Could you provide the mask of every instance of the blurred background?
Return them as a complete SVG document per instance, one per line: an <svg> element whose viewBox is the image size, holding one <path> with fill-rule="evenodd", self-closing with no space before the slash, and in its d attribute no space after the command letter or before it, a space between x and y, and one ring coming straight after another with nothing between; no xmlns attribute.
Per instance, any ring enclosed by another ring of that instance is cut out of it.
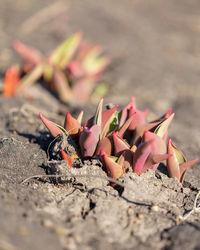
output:
<svg viewBox="0 0 200 250"><path fill-rule="evenodd" d="M158 116L170 108L174 109L176 113L172 134L178 143L184 143L186 150L197 157L200 147L199 117L200 97L200 1L196 0L122 0L103 0L99 1L87 0L56 0L0 0L0 70L2 74L10 64L21 60L13 50L12 45L13 41L18 39L41 50L46 55L65 39L77 30L83 30L85 40L92 43L97 43L103 46L105 53L113 60L101 79L109 85L109 92L105 99L107 103L117 103L124 105L129 102L131 96L135 96L139 108L144 109L148 108Z"/></svg>
<svg viewBox="0 0 200 250"><path fill-rule="evenodd" d="M97 43L102 45L106 53L112 58L112 62L103 78L111 87L112 101L116 101L122 103L134 95L143 102L147 102L148 105L154 103L152 108L165 111L168 106L169 101L176 101L180 96L196 98L199 98L200 92L199 80L200 76L200 6L199 0L171 0L167 1L161 0L125 0L121 1L111 0L91 1L93 0L73 0L75 1L61 0L56 1L50 0L0 0L0 68L2 72L12 63L20 60L12 49L12 42L17 39L22 41L39 49L47 55L53 49L71 34L78 30L83 30L85 39L92 43ZM158 109L155 104L159 104Z"/></svg>

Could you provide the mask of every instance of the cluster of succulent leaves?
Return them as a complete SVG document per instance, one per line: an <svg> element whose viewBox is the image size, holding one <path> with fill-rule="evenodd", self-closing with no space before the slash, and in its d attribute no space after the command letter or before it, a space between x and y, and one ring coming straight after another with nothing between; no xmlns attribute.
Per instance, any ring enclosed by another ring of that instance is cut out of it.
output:
<svg viewBox="0 0 200 250"><path fill-rule="evenodd" d="M105 67L109 64L109 60L106 56L101 56L102 48L98 45L89 45L82 41L82 32L78 31L60 45L51 53L49 57L45 58L40 51L24 44L19 41L14 42L13 46L14 48L24 60L22 65L12 65L7 71L5 75L3 93L6 96L21 95L31 85L42 78L49 90L55 93L62 102L69 103L75 101L81 103L85 103L90 96Z"/></svg>
<svg viewBox="0 0 200 250"><path fill-rule="evenodd" d="M168 135L168 127L174 117L174 113L171 114L171 110L168 110L163 116L156 120L151 122L147 122L146 118L148 111L141 111L136 108L134 97L126 107L120 111L117 111L118 105L110 109L103 111L103 99L100 100L95 115L82 125L83 111L78 115L77 119L73 118L69 112L65 116L64 128L50 121L40 113L40 117L45 125L54 137L56 137L63 133L72 138L78 147L77 155L82 158L89 157L98 156L102 162L103 168L107 173L109 177L117 179L131 168L138 175L149 169L156 170L160 162L166 161L167 170L170 177L175 177L182 183L183 183L186 171L189 166L195 163L198 159L187 161L181 150L179 149L173 144L171 139L167 139ZM69 167L73 167L73 162L68 153L61 149L62 158L68 162Z"/></svg>

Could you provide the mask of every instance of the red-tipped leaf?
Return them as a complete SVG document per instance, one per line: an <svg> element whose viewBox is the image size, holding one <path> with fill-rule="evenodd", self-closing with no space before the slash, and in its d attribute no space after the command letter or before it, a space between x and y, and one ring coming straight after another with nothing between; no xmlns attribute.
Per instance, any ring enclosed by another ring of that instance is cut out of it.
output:
<svg viewBox="0 0 200 250"><path fill-rule="evenodd" d="M89 129L85 127L81 133L80 136L79 140L79 144L81 149L81 153L83 157L92 157L96 149L100 134L101 129L99 125L94 125Z"/></svg>
<svg viewBox="0 0 200 250"><path fill-rule="evenodd" d="M19 41L15 41L13 44L14 49L20 54L22 58L23 58L27 61L32 63L33 65L37 65L37 64L42 62L43 60L43 55L36 49L24 44L25 43L23 43Z"/></svg>
<svg viewBox="0 0 200 250"><path fill-rule="evenodd" d="M144 142L152 141L151 146L150 144L151 148L151 153L154 154L165 154L166 152L166 146L164 142L161 137L154 133L149 131L145 131L143 136Z"/></svg>
<svg viewBox="0 0 200 250"><path fill-rule="evenodd" d="M141 143L138 147L134 155L133 162L133 171L137 174L139 174L144 172L148 169L146 168L145 167L145 163L148 157L151 152L151 145L152 141L148 141L148 142Z"/></svg>
<svg viewBox="0 0 200 250"><path fill-rule="evenodd" d="M50 132L52 135L52 136L56 137L60 134L62 134L62 131L59 127L58 129L58 125L50 121L43 115L41 114L43 113L39 113L39 115L42 121L47 128Z"/></svg>
<svg viewBox="0 0 200 250"><path fill-rule="evenodd" d="M64 161L65 160L70 168L72 168L72 161L70 157L68 155L64 150L61 150L61 154Z"/></svg>
<svg viewBox="0 0 200 250"><path fill-rule="evenodd" d="M69 134L74 135L72 134L76 134L80 131L79 130L81 127L80 123L74 118L73 118L69 112L68 111L65 118L64 127L64 128Z"/></svg>
<svg viewBox="0 0 200 250"><path fill-rule="evenodd" d="M105 164L106 170L107 168L108 176L109 176L114 179L117 179L124 173L123 170L122 166L110 159L102 149L101 154L102 159L103 157L103 161Z"/></svg>
<svg viewBox="0 0 200 250"><path fill-rule="evenodd" d="M117 132L113 132L113 141L115 153L115 155L117 155L125 150L129 149L130 147L128 143L119 137L116 133Z"/></svg>
<svg viewBox="0 0 200 250"><path fill-rule="evenodd" d="M101 149L103 149L106 154L111 155L112 151L112 144L113 144L111 136L107 137L105 137L101 139L98 143L95 154L98 155L100 154Z"/></svg>

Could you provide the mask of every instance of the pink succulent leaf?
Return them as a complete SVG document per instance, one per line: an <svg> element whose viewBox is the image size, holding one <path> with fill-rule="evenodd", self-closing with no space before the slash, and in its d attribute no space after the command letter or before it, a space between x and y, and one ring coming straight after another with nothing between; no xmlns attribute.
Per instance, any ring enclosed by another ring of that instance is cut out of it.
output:
<svg viewBox="0 0 200 250"><path fill-rule="evenodd" d="M61 101L65 103L70 102L74 97L72 91L69 86L68 81L64 73L65 72L63 72L55 66L53 66L53 80L56 90L57 93Z"/></svg>
<svg viewBox="0 0 200 250"><path fill-rule="evenodd" d="M162 139L161 137L154 133L149 131L145 131L143 137L144 142L152 141L151 146L150 144L151 149L151 153L154 154L165 154L166 152L166 147L165 143Z"/></svg>
<svg viewBox="0 0 200 250"><path fill-rule="evenodd" d="M123 170L122 166L117 163L111 159L106 154L102 149L101 152L101 158L102 158L108 173L108 177L109 176L114 179L117 179L124 173Z"/></svg>
<svg viewBox="0 0 200 250"><path fill-rule="evenodd" d="M79 130L81 127L80 123L75 118L74 119L68 111L65 118L64 127L64 129L70 134L76 134L80 131Z"/></svg>
<svg viewBox="0 0 200 250"><path fill-rule="evenodd" d="M119 127L120 127L124 124L128 117L128 111L131 107L135 109L136 104L135 99L136 98L132 97L131 102L122 110L122 114L121 115Z"/></svg>
<svg viewBox="0 0 200 250"><path fill-rule="evenodd" d="M42 121L47 128L49 130L53 137L56 137L64 132L65 133L67 133L67 131L65 131L65 129L58 125L50 121L43 115L41 114L43 113L39 113L39 115Z"/></svg>
<svg viewBox="0 0 200 250"><path fill-rule="evenodd" d="M182 163L179 167L180 171L181 179L180 177L180 182L183 184L185 176L187 169L187 168L196 163L199 159L197 157L196 159Z"/></svg>
<svg viewBox="0 0 200 250"><path fill-rule="evenodd" d="M130 130L134 130L137 126L144 125L146 122L146 116L148 112L148 110L147 110L143 112L139 110L136 109L135 100L134 96L133 98L132 96L132 100L122 111L120 122L119 126L121 127L129 117L130 117L134 114L135 116L129 127Z"/></svg>
<svg viewBox="0 0 200 250"><path fill-rule="evenodd" d="M114 118L113 116L118 106L117 104L114 108L107 110L102 112L101 125L102 130L101 137L102 139L105 135L106 137L107 132L111 132L109 130ZM84 125L84 126L89 127L91 127L95 122L95 116L91 117ZM99 114L98 108L99 109L97 106L96 116L98 111ZM99 105L103 105L103 103L99 103ZM102 110L102 107L101 108Z"/></svg>
<svg viewBox="0 0 200 250"><path fill-rule="evenodd" d="M166 113L157 119L151 122L152 123L157 122L161 122L167 119L167 117L168 119L171 114L172 110L173 109L169 109Z"/></svg>
<svg viewBox="0 0 200 250"><path fill-rule="evenodd" d="M62 68L63 70L67 65L67 64L71 59L74 55L77 49L80 44L82 37L82 32L80 31L74 34L69 38L64 41L61 45L59 45L51 55L49 58L49 62Z"/></svg>
<svg viewBox="0 0 200 250"><path fill-rule="evenodd" d="M129 110L129 116L127 117L131 117L134 113L134 117L133 120L129 126L130 131L131 130L135 130L137 126L141 126L146 124L146 115L148 114L148 110L147 110L143 112L144 111L137 110L132 107Z"/></svg>
<svg viewBox="0 0 200 250"><path fill-rule="evenodd" d="M170 124L171 123L173 118L175 114L174 113L172 114L160 124L158 126L155 130L154 133L158 135L162 138L165 138L167 133L168 128Z"/></svg>
<svg viewBox="0 0 200 250"><path fill-rule="evenodd" d="M99 139L101 129L99 125L93 125L92 127L88 129L86 126L80 134L79 140L79 144L81 149L81 153L83 157L92 157L95 152Z"/></svg>
<svg viewBox="0 0 200 250"><path fill-rule="evenodd" d="M95 154L97 155L101 155L100 154L101 149L105 150L104 151L107 155L111 155L113 146L112 147L113 142L112 144L112 139L110 137L109 135L109 137L105 137L101 139L98 143Z"/></svg>
<svg viewBox="0 0 200 250"><path fill-rule="evenodd" d="M180 172L182 176L183 174L187 169L187 168L196 163L199 159L197 158L193 159L195 160L187 161L185 162L180 165Z"/></svg>
<svg viewBox="0 0 200 250"><path fill-rule="evenodd" d="M72 86L73 96L74 94L73 98L81 104L83 104L87 102L93 89L94 89L94 83L93 79L87 77L83 77L75 82L74 81Z"/></svg>
<svg viewBox="0 0 200 250"><path fill-rule="evenodd" d="M99 57L103 50L101 46L97 44L92 44L94 45L89 45L88 48L86 55L85 53L84 61L86 62L87 60L89 61Z"/></svg>
<svg viewBox="0 0 200 250"><path fill-rule="evenodd" d="M23 43L19 41L15 41L13 44L14 49L20 54L23 59L24 57L24 60L34 65L38 65L37 64L42 62L43 60L43 55L37 50L31 47L26 45Z"/></svg>
<svg viewBox="0 0 200 250"><path fill-rule="evenodd" d="M135 128L134 135L132 138L132 143L131 143L132 145L137 144L138 140L142 138L144 134L145 131L151 130L155 128L160 122L156 122L152 123L149 123L144 125L138 126Z"/></svg>
<svg viewBox="0 0 200 250"><path fill-rule="evenodd" d="M124 140L119 137L116 132L113 132L113 141L115 153L115 155L117 155L125 150L130 149L130 147L128 143Z"/></svg>
<svg viewBox="0 0 200 250"><path fill-rule="evenodd" d="M138 147L134 155L133 160L133 171L137 174L139 174L144 172L148 169L146 168L145 167L145 163L148 157L151 152L151 143L154 141L149 141L147 142L141 143Z"/></svg>
<svg viewBox="0 0 200 250"><path fill-rule="evenodd" d="M129 117L125 122L119 129L118 131L118 135L121 137L123 137L124 134L127 129L133 120L134 119L134 115L130 117Z"/></svg>
<svg viewBox="0 0 200 250"><path fill-rule="evenodd" d="M188 167L194 164L198 161L198 158L195 159L190 161L187 161L181 150L179 149L173 144L171 139L169 139L168 144L168 153L173 154L173 156L167 160L167 166L168 172L170 177L175 177L182 183L184 182L184 178Z"/></svg>
<svg viewBox="0 0 200 250"><path fill-rule="evenodd" d="M83 64L84 59L91 49L95 46L97 45L90 45L83 41L80 44L80 45L76 54L75 57L74 61L81 62L79 63Z"/></svg>
<svg viewBox="0 0 200 250"><path fill-rule="evenodd" d="M159 164L160 163L168 159L174 155L170 154L153 154L149 153L151 154L149 155L147 160L145 164L145 168L149 169L156 170Z"/></svg>
<svg viewBox="0 0 200 250"><path fill-rule="evenodd" d="M70 73L71 77L77 79L82 77L86 75L86 73L81 63L82 62L76 61L71 61L70 63L69 61L67 68Z"/></svg>
<svg viewBox="0 0 200 250"><path fill-rule="evenodd" d="M174 146L170 138L168 141L168 145L167 150L168 154L172 154L172 158L171 156L168 160L167 158L167 168L169 176L170 177L175 177L180 181L181 176L180 171L179 163L176 157L175 151L174 150Z"/></svg>
<svg viewBox="0 0 200 250"><path fill-rule="evenodd" d="M173 156L172 154L153 154L155 155L151 154L151 160L152 164L157 164L166 160Z"/></svg>
<svg viewBox="0 0 200 250"><path fill-rule="evenodd" d="M164 116L159 119L163 119L161 118L165 119L168 119L172 111L172 109L170 109L163 115Z"/></svg>

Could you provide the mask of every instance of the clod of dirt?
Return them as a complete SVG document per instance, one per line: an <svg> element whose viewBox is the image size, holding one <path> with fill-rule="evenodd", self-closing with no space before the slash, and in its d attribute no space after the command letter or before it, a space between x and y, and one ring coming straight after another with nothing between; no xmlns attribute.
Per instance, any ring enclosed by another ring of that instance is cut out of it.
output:
<svg viewBox="0 0 200 250"><path fill-rule="evenodd" d="M60 160L61 158L61 152L62 148L71 158L73 156L78 154L78 148L74 141L73 141L69 135L61 134L53 140L51 142L49 145L48 150L48 152L47 152L50 158L51 159Z"/></svg>

